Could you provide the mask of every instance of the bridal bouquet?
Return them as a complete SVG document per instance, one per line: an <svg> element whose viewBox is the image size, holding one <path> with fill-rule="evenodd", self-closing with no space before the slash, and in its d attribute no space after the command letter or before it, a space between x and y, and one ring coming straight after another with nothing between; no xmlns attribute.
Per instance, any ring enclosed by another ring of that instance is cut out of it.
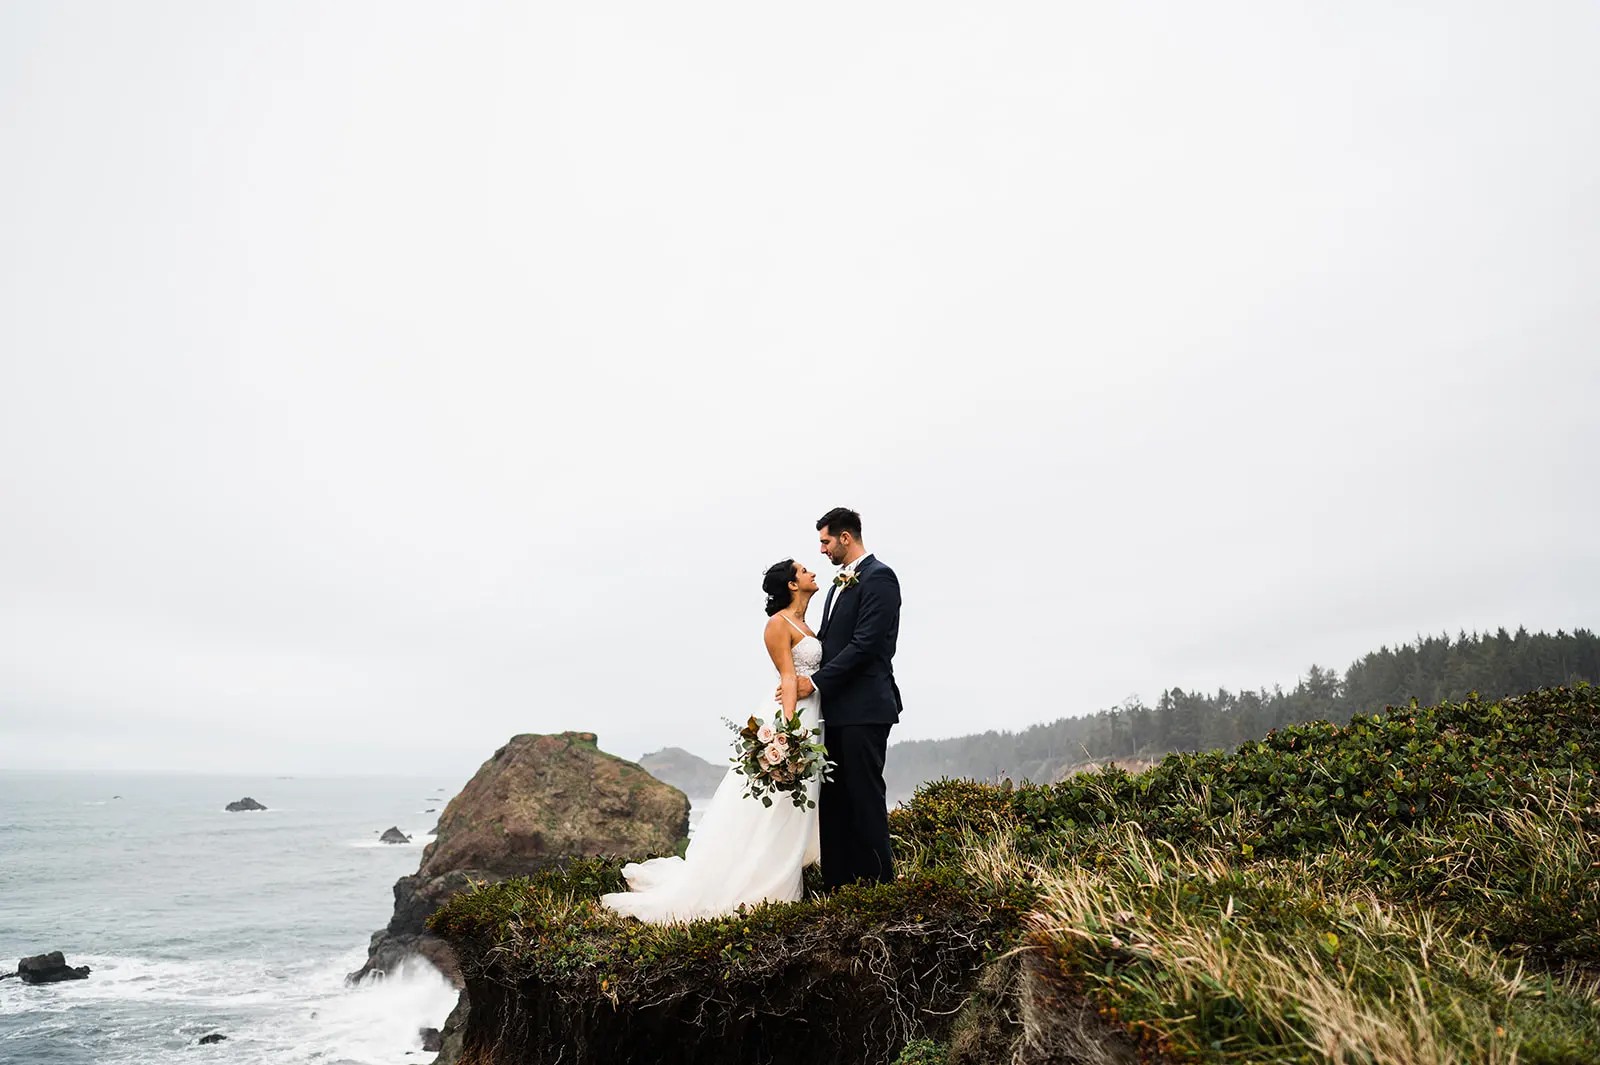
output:
<svg viewBox="0 0 1600 1065"><path fill-rule="evenodd" d="M780 710L771 722L763 723L754 715L742 726L730 721L728 726L736 733L734 770L747 778L744 796L759 799L767 808L772 805L774 795L786 793L797 808L815 807L816 803L808 797L806 785L810 779L830 780L834 763L828 761L820 727L806 730L798 713L791 719L785 720Z"/></svg>

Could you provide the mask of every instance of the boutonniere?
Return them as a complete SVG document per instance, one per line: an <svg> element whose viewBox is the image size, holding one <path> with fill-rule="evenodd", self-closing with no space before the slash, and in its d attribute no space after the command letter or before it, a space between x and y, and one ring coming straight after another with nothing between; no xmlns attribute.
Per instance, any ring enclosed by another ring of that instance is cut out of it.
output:
<svg viewBox="0 0 1600 1065"><path fill-rule="evenodd" d="M859 578L854 569L847 569L842 571L835 577L833 582L834 586L842 590L852 587L859 583Z"/></svg>

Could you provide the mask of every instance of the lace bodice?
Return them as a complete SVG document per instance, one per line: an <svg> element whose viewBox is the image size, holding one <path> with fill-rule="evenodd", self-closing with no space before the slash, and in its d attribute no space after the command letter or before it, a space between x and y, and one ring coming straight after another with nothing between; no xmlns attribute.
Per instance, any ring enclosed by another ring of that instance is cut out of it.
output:
<svg viewBox="0 0 1600 1065"><path fill-rule="evenodd" d="M822 645L816 637L807 635L793 647L793 655L796 674L803 677L811 677L820 667L822 660Z"/></svg>

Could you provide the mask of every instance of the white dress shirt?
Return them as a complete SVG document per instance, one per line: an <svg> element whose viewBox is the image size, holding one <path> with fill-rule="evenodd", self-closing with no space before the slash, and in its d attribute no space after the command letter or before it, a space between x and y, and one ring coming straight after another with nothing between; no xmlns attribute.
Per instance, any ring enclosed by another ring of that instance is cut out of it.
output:
<svg viewBox="0 0 1600 1065"><path fill-rule="evenodd" d="M866 560L872 557L872 552L866 552L853 562L841 568L841 573L855 573ZM835 587L831 589L832 603L828 606L827 615L825 621L830 618L832 609L837 607L838 599L845 589L841 587ZM816 687L813 679L813 690L820 691Z"/></svg>

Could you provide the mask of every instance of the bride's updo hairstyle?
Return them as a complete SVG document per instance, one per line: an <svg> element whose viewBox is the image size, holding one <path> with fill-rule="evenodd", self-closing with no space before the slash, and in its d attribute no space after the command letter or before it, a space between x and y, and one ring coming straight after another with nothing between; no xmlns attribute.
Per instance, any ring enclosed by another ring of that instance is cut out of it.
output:
<svg viewBox="0 0 1600 1065"><path fill-rule="evenodd" d="M793 602L793 593L788 585L795 580L795 562L792 558L775 563L763 575L762 589L766 594L765 612L770 617L787 607Z"/></svg>

